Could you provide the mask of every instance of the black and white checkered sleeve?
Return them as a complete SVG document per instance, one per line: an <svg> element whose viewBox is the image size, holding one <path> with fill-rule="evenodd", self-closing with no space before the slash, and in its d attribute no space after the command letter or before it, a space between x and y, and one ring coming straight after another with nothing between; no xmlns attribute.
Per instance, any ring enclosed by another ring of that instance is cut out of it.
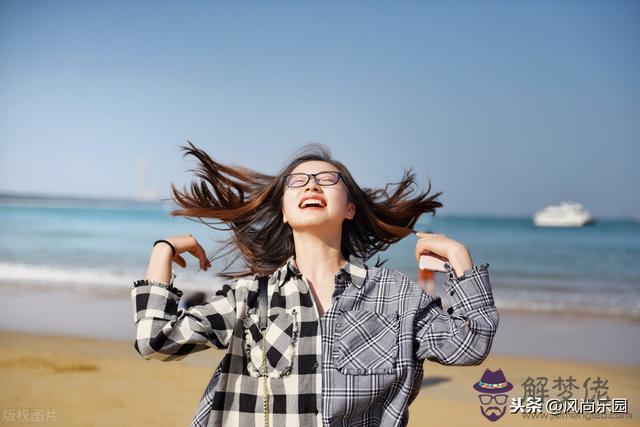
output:
<svg viewBox="0 0 640 427"><path fill-rule="evenodd" d="M445 291L450 303L449 309L445 312L440 297L422 292L415 320L416 357L420 360L427 359L445 365L480 365L489 354L499 322L499 315L494 302L488 272L489 263L485 263L466 270L462 276L456 277L448 263L448 279L445 285Z"/></svg>
<svg viewBox="0 0 640 427"><path fill-rule="evenodd" d="M181 360L189 354L213 347L226 349L232 336L235 323L236 305L234 287L227 283L216 292L212 299L204 304L190 307L188 309L178 308L182 291L173 286L173 280L168 284L161 282L144 279L137 280L130 286L136 327L136 339L133 347L145 360L157 359L163 361Z"/></svg>

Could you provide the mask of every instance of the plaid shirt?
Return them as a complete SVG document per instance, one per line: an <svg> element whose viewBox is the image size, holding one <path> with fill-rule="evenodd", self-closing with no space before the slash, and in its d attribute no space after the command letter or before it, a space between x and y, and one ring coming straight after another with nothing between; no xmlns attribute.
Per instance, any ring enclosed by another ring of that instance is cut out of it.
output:
<svg viewBox="0 0 640 427"><path fill-rule="evenodd" d="M445 313L439 296L426 294L416 282L403 273L383 267L370 267L353 254L336 274L332 305L320 319L306 280L298 270L293 255L268 278L269 311L269 324L266 337L270 425L365 426L405 426L408 422L408 406L417 396L422 384L424 359L447 365L479 365L488 356L499 322L488 275L488 263L473 266L458 278L448 263L445 289L451 306ZM258 284L257 276L238 279L223 285L207 303L186 309L178 308L182 291L173 286L174 272L169 284L139 279L131 286L137 335L134 347L144 358L165 361L179 360L191 353L214 347L227 350L206 388L192 422L191 427L229 425L263 425L263 383L261 357L262 336L258 328L257 294Z"/></svg>

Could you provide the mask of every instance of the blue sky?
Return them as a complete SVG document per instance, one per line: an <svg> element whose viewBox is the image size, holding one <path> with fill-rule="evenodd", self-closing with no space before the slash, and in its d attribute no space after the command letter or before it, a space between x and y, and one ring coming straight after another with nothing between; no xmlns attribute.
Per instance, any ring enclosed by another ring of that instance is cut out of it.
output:
<svg viewBox="0 0 640 427"><path fill-rule="evenodd" d="M136 165L146 160L150 185L165 198L171 182L181 185L190 182L193 159L183 157L179 147L188 139L217 159L275 174L294 151L307 142L323 142L350 168L360 186L375 187L400 180L404 168L414 168L423 189L430 177L435 191L443 191L444 214L530 215L545 205L567 199L579 201L598 216L640 216L640 167L640 3L631 1L328 2L126 2L0 1L0 191L87 196L134 197Z"/></svg>

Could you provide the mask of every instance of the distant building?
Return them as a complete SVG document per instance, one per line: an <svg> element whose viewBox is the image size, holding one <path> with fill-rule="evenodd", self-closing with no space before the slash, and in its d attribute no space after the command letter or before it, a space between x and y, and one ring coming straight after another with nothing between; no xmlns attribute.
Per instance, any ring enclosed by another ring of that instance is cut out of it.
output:
<svg viewBox="0 0 640 427"><path fill-rule="evenodd" d="M158 192L149 185L148 168L147 158L140 158L136 164L135 175L135 196L136 200L147 201L159 200Z"/></svg>

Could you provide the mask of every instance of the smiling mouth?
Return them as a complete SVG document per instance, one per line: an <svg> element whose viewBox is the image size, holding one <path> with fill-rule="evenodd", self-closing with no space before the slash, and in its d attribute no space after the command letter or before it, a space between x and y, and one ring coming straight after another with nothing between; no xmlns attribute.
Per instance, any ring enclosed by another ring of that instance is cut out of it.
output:
<svg viewBox="0 0 640 427"><path fill-rule="evenodd" d="M300 209L322 209L326 207L326 202L321 201L316 199L307 199L300 205L299 206Z"/></svg>

